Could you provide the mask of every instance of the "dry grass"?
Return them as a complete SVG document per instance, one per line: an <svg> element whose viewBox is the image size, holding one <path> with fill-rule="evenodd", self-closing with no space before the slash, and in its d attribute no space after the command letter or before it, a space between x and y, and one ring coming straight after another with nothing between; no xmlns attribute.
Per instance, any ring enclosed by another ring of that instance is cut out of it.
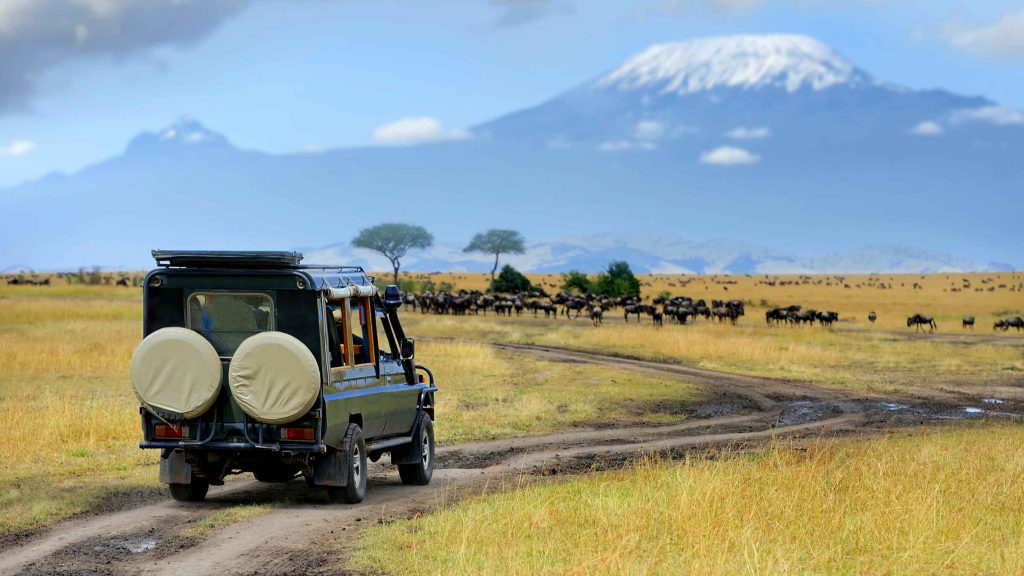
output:
<svg viewBox="0 0 1024 576"><path fill-rule="evenodd" d="M373 527L362 534L356 559L361 569L396 574L916 574L1018 574L1024 571L1024 431L1019 426L1002 425L933 431L919 436L857 441L823 441L807 450L778 445L757 455L690 461L680 465L648 461L635 469L543 485L476 499L411 520Z"/></svg>
<svg viewBox="0 0 1024 576"><path fill-rule="evenodd" d="M141 306L137 291L82 287L18 288L0 286L0 428L5 431L4 442L0 443L0 496L5 513L0 520L0 536L38 526L86 510L108 499L111 493L135 491L156 485L156 454L137 449L140 436L137 403L128 381L128 360L140 336Z"/></svg>
<svg viewBox="0 0 1024 576"><path fill-rule="evenodd" d="M735 326L711 324L703 321L687 326L667 325L662 329L653 329L649 322L622 324L620 319L595 329L587 320L536 320L529 314L519 318L497 318L493 316L440 317L432 315L406 314L406 323L411 334L505 342L550 345L611 353L656 360L679 361L706 368L805 381L834 386L883 392L899 391L909 386L925 386L969 384L1010 385L1024 383L1024 347L1000 342L958 342L936 341L927 337L909 338L886 331L831 331L816 327L785 327L773 329L747 324Z"/></svg>
<svg viewBox="0 0 1024 576"><path fill-rule="evenodd" d="M439 387L437 435L442 443L536 434L588 423L634 421L652 423L665 423L681 420L683 410L705 400L706 392L698 387L646 374L586 365L540 361L527 355L500 351L486 345L439 341L422 341L416 358L436 372Z"/></svg>

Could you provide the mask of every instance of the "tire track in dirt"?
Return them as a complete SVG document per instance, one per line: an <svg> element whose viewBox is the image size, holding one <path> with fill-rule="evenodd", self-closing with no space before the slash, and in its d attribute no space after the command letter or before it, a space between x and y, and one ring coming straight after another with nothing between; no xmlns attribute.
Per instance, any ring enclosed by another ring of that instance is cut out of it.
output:
<svg viewBox="0 0 1024 576"><path fill-rule="evenodd" d="M262 484L250 479L235 480L212 490L207 503L188 505L168 500L125 511L66 521L7 550L0 559L0 573L44 574L87 571L98 574L304 574L337 573L336 561L348 555L353 534L361 527L376 522L411 516L486 490L500 489L523 475L589 471L599 462L615 466L643 454L663 454L719 446L742 447L780 437L797 438L816 435L872 433L880 429L866 423L866 402L878 402L877 397L783 380L735 374L687 366L544 346L493 344L498 348L532 354L551 361L588 363L660 374L690 384L702 384L719 397L741 397L740 413L661 426L569 430L545 435L486 441L439 447L434 483L425 487L402 486L391 466L373 465L366 501L356 506L329 505L319 490L308 489L300 479L283 484ZM184 539L179 530L187 523L225 507L255 501L279 505L268 513L221 529L198 541ZM112 539L131 540L142 534L153 545L141 551L122 546L98 561L96 557Z"/></svg>

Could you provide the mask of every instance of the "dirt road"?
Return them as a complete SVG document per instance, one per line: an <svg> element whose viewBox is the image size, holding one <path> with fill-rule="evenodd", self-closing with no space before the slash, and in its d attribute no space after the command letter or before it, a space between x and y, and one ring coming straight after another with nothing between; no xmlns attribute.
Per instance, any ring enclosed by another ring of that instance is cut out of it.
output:
<svg viewBox="0 0 1024 576"><path fill-rule="evenodd" d="M352 535L364 525L413 515L477 493L503 489L527 478L614 468L644 453L678 454L724 446L739 449L773 438L871 434L889 428L987 416L1017 418L1024 414L1024 393L1018 388L917 391L896 398L818 388L804 383L740 375L690 367L546 347L502 344L497 346L537 355L549 361L612 365L620 369L643 371L708 387L712 397L681 424L654 427L607 427L570 430L547 435L440 446L433 484L426 487L402 487L393 468L382 462L372 467L367 499L358 506L329 505L324 494L309 488L300 479L284 484L262 484L244 477L212 489L205 503L184 504L161 498L131 509L73 519L0 550L0 574L265 574L304 574L337 573L339 560L347 556ZM252 502L275 505L270 512L196 538L183 535L183 528L219 510Z"/></svg>

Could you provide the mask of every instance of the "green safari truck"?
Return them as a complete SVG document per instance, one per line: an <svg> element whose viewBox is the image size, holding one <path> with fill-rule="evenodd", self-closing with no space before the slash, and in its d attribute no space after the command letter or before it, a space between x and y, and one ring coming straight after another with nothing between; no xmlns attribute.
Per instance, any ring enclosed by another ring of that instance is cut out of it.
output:
<svg viewBox="0 0 1024 576"><path fill-rule="evenodd" d="M375 462L387 452L405 484L429 484L434 466L434 401L437 388L430 370L414 363L415 342L404 333L398 314L403 299L396 286L387 286L382 295L360 267L302 265L302 254L293 252L173 251L153 251L157 266L144 280L143 339L132 356L131 381L141 406L142 448L160 450L160 479L178 501L204 500L210 485L220 485L228 474L250 472L262 482L287 482L301 475L310 486L324 486L331 501L357 504L366 496L367 460Z"/></svg>

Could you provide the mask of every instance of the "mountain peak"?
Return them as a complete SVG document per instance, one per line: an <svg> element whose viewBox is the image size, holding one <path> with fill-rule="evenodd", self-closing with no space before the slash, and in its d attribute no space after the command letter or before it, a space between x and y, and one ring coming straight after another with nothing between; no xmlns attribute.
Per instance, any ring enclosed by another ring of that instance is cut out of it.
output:
<svg viewBox="0 0 1024 576"><path fill-rule="evenodd" d="M839 85L858 85L868 80L866 75L824 43L810 37L798 35L737 35L706 38L654 45L629 59L621 66L598 80L595 86L631 90L654 88L663 93L689 94L720 88L753 89L773 86L793 93L805 87L818 91Z"/></svg>
<svg viewBox="0 0 1024 576"><path fill-rule="evenodd" d="M230 146L226 138L220 134L210 130L197 120L189 117L183 116L169 126L155 133L151 132L145 132L132 139L127 148L127 153L152 152L164 152L177 149L216 145L223 146Z"/></svg>

